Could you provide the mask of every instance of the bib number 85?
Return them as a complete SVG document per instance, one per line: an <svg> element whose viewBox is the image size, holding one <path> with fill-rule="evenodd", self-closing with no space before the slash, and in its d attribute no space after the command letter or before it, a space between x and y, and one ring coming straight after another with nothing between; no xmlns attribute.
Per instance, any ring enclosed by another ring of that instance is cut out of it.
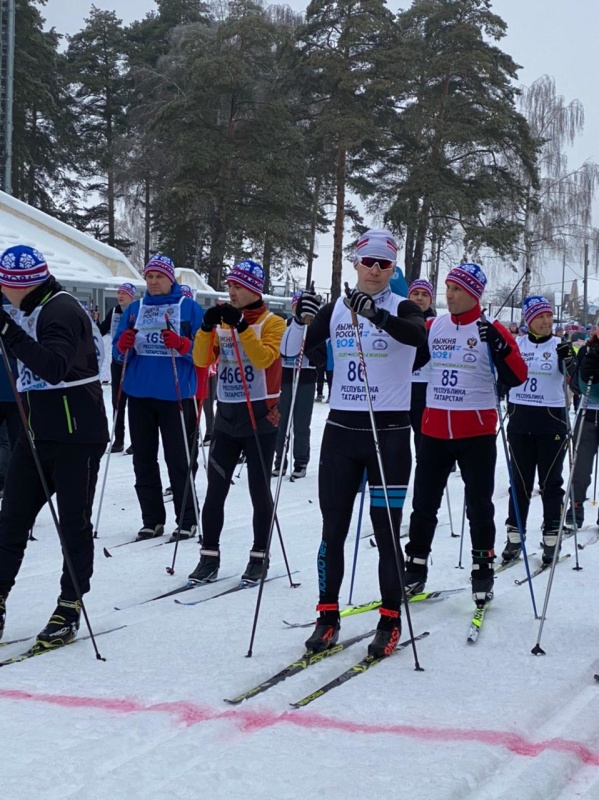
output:
<svg viewBox="0 0 599 800"><path fill-rule="evenodd" d="M442 371L441 380L441 385L444 387L450 386L451 387L456 387L458 383L459 375L458 370L446 370L448 369Z"/></svg>
<svg viewBox="0 0 599 800"><path fill-rule="evenodd" d="M224 366L220 374L220 380L227 384L241 384L243 381L242 374L239 368L227 367ZM254 371L252 365L245 365L244 372L246 383L251 383L254 379Z"/></svg>
<svg viewBox="0 0 599 800"><path fill-rule="evenodd" d="M352 360L348 362L348 369L347 378L350 383L357 381L364 382L364 372L362 366L360 362L356 362Z"/></svg>

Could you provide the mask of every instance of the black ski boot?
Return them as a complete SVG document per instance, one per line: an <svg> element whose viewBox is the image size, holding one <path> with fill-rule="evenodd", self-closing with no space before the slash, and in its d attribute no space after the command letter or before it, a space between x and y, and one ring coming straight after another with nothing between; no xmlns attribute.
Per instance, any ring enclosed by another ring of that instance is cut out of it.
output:
<svg viewBox="0 0 599 800"><path fill-rule="evenodd" d="M549 531L543 532L543 538L542 545L543 549L542 558L542 562L544 566L548 566L552 564L557 544L558 530L553 530Z"/></svg>
<svg viewBox="0 0 599 800"><path fill-rule="evenodd" d="M142 527L138 533L136 541L141 541L150 539L162 536L164 533L164 525L160 524L155 526L146 526Z"/></svg>
<svg viewBox="0 0 599 800"><path fill-rule="evenodd" d="M517 559L520 557L522 550L522 545L518 529L519 528L509 525L507 527L507 541L504 549L502 553L502 557L503 563L508 563ZM525 535L523 539L527 539Z"/></svg>
<svg viewBox="0 0 599 800"><path fill-rule="evenodd" d="M268 572L269 566L269 559L264 551L252 550L249 555L249 560L245 570L240 580L250 583L257 583L261 580L264 564L266 561L266 572Z"/></svg>
<svg viewBox="0 0 599 800"><path fill-rule="evenodd" d="M574 529L574 522L576 522L576 527L577 529L582 527L584 523L584 507L582 503L578 503L574 502L574 510L571 505L567 512L564 527L571 531Z"/></svg>
<svg viewBox="0 0 599 800"><path fill-rule="evenodd" d="M339 608L338 603L329 603L327 604L318 604L316 609L319 613L319 617L316 622L314 630L310 637L305 642L306 650L316 653L322 652L335 645L339 639L340 625Z"/></svg>
<svg viewBox="0 0 599 800"><path fill-rule="evenodd" d="M294 480L299 479L306 477L307 471L307 467L305 464L295 463L293 471L291 476Z"/></svg>
<svg viewBox="0 0 599 800"><path fill-rule="evenodd" d="M207 583L215 581L217 578L220 565L220 554L219 550L210 550L201 548L200 551L200 560L194 571L188 577L189 581L193 583Z"/></svg>
<svg viewBox="0 0 599 800"><path fill-rule="evenodd" d="M494 550L477 550L473 549L472 554L473 562L471 574L472 592L472 596L475 603L479 608L491 602L493 598L494 574L493 564L495 557Z"/></svg>
<svg viewBox="0 0 599 800"><path fill-rule="evenodd" d="M45 627L37 636L36 643L48 649L63 646L74 640L79 629L81 609L81 603L77 600L69 600L58 597L57 606L49 621Z"/></svg>
<svg viewBox="0 0 599 800"><path fill-rule="evenodd" d="M406 593L409 597L418 594L424 590L426 584L428 571L427 567L428 555L412 555L406 553L405 560L405 565L404 582Z"/></svg>
<svg viewBox="0 0 599 800"><path fill-rule="evenodd" d="M192 525L190 530L176 528L170 537L169 542L173 542L185 540L188 540L195 537L197 530L197 526Z"/></svg>
<svg viewBox="0 0 599 800"><path fill-rule="evenodd" d="M111 448L110 453L120 453L124 452L124 442L120 441L116 441L112 444Z"/></svg>
<svg viewBox="0 0 599 800"><path fill-rule="evenodd" d="M381 616L377 628L374 638L368 645L368 655L379 658L386 657L392 655L399 642L401 634L401 626L400 611L388 609L382 607L378 610Z"/></svg>
<svg viewBox="0 0 599 800"><path fill-rule="evenodd" d="M6 614L6 602L5 598L0 596L0 639L2 639L3 634L5 626Z"/></svg>

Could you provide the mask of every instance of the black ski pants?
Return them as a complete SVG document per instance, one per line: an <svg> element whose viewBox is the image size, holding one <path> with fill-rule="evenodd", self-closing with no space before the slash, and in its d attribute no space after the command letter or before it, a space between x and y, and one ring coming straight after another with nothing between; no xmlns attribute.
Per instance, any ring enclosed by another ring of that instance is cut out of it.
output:
<svg viewBox="0 0 599 800"><path fill-rule="evenodd" d="M122 390L119 398L119 389L121 382L123 367L124 365L114 360L111 363L111 382L112 400L113 416L116 411L116 420L114 442L120 444L124 443L125 431L125 411L127 403L127 396Z"/></svg>
<svg viewBox="0 0 599 800"><path fill-rule="evenodd" d="M56 505L62 534L81 593L88 593L93 570L93 532L91 519L93 502L100 462L106 448L105 444L75 444L40 441L36 444L43 471L50 493L56 496ZM18 440L12 455L5 481L5 490L0 513L0 596L6 597L12 589L23 559L30 531L39 512L46 503L46 497L27 438L23 433ZM64 561L61 582L61 597L74 601L78 597L70 574Z"/></svg>
<svg viewBox="0 0 599 800"><path fill-rule="evenodd" d="M349 429L330 422L326 425L322 441L319 472L319 501L323 519L323 531L317 561L320 602L324 604L337 603L344 573L344 546L348 533L356 496L360 489L365 469L370 489L370 514L379 555L378 574L383 607L398 611L402 600L392 535L399 550L399 532L402 514L411 469L410 426L379 429L378 433L393 522L393 534L389 528L388 516L372 430L368 429Z"/></svg>
<svg viewBox="0 0 599 800"><path fill-rule="evenodd" d="M582 430L577 452L572 485L573 489L574 501L580 508L587 498L587 494L592 478L594 462L599 446L599 411L592 409L586 409L584 421L580 423L580 416L577 421L573 435L574 443L576 443L580 426L582 423Z"/></svg>
<svg viewBox="0 0 599 800"><path fill-rule="evenodd" d="M510 458L515 485L518 505L524 531L525 532L531 497L534 487L535 474L537 469L543 505L543 531L558 530L564 497L562 472L567 446L567 439L565 435L555 434L542 435L510 433L508 427L508 438L510 450ZM517 518L512 496L510 492L508 517L506 523L517 528Z"/></svg>
<svg viewBox="0 0 599 800"><path fill-rule="evenodd" d="M466 509L469 522L473 553L487 552L487 556L481 558L482 563L488 563L489 554L494 550L495 534L493 495L496 458L496 439L494 435L488 435L450 440L435 438L423 434L418 453L408 542L405 549L407 555L427 558L430 552L438 520L437 515L452 466L457 461L465 487Z"/></svg>
<svg viewBox="0 0 599 800"><path fill-rule="evenodd" d="M421 429L422 418L426 405L426 399L427 383L421 382L413 382L411 389L410 421L414 436L414 449L417 457L422 436Z"/></svg>
<svg viewBox="0 0 599 800"><path fill-rule="evenodd" d="M217 429L213 433L210 444L207 477L208 483L206 496L202 512L203 548L219 550L220 537L224 523L224 508L234 470L242 453L245 453L249 489L253 510L253 550L262 551L266 549L272 513L272 497L270 491L270 482L277 432L259 433L259 441L266 469L265 477L255 436L232 437Z"/></svg>
<svg viewBox="0 0 599 800"><path fill-rule="evenodd" d="M170 401L129 396L128 401L129 430L133 447L133 463L136 481L135 487L141 509L143 526L154 527L167 521L158 461L159 435L162 442L173 498L177 522L183 530L189 531L196 522L191 485L188 490L186 505L182 510L185 483L188 478L188 461L182 431L180 410L177 401ZM181 402L189 447L195 431L196 416L193 399L185 399Z"/></svg>
<svg viewBox="0 0 599 800"><path fill-rule="evenodd" d="M294 465L307 466L310 458L310 426L315 398L314 389L314 383L300 383L297 387L293 418L293 453ZM279 408L281 415L278 431L276 447L276 464L280 463L282 458L290 410L293 384L289 383L283 383L279 403Z"/></svg>

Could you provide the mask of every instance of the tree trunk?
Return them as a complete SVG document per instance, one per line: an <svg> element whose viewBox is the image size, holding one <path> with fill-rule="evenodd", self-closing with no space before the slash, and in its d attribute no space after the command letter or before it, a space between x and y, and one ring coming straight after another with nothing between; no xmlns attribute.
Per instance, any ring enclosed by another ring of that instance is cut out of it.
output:
<svg viewBox="0 0 599 800"><path fill-rule="evenodd" d="M151 219L151 213L150 209L151 201L151 189L150 180L147 175L144 182L145 195L144 222L144 264L148 263L150 256Z"/></svg>
<svg viewBox="0 0 599 800"><path fill-rule="evenodd" d="M263 261L262 265L264 269L264 293L270 293L270 274L272 255L273 250L271 241L268 233L266 233L264 242L263 255Z"/></svg>
<svg viewBox="0 0 599 800"><path fill-rule="evenodd" d="M414 244L414 251L412 260L410 273L406 277L408 284L420 277L429 222L429 218L431 203L426 198L423 202L419 217Z"/></svg>
<svg viewBox="0 0 599 800"><path fill-rule="evenodd" d="M115 191L114 170L109 167L107 178L108 178L107 193L108 219L108 239L107 243L111 246L115 247Z"/></svg>
<svg viewBox="0 0 599 800"><path fill-rule="evenodd" d="M310 288L312 281L312 274L314 258L314 254L316 239L316 233L319 204L320 191L322 179L320 171L316 178L314 186L312 210L308 248L306 283L306 288Z"/></svg>
<svg viewBox="0 0 599 800"><path fill-rule="evenodd" d="M337 152L336 169L336 209L334 225L333 248L332 274L331 283L331 300L337 300L341 293L341 285L343 250L344 216L344 211L346 176L346 150L340 146Z"/></svg>

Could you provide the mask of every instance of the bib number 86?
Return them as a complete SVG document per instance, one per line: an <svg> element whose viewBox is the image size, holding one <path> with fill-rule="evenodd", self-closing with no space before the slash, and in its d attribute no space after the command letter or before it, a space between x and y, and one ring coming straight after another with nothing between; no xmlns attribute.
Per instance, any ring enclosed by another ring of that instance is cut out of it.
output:
<svg viewBox="0 0 599 800"><path fill-rule="evenodd" d="M363 369L361 363L352 360L348 362L348 369L347 378L350 383L357 381L364 382L364 374Z"/></svg>
<svg viewBox="0 0 599 800"><path fill-rule="evenodd" d="M227 367L224 366L220 374L220 380L227 384L241 384L243 381L242 374L239 368ZM252 365L245 365L244 372L246 383L251 383L254 379L254 371Z"/></svg>

